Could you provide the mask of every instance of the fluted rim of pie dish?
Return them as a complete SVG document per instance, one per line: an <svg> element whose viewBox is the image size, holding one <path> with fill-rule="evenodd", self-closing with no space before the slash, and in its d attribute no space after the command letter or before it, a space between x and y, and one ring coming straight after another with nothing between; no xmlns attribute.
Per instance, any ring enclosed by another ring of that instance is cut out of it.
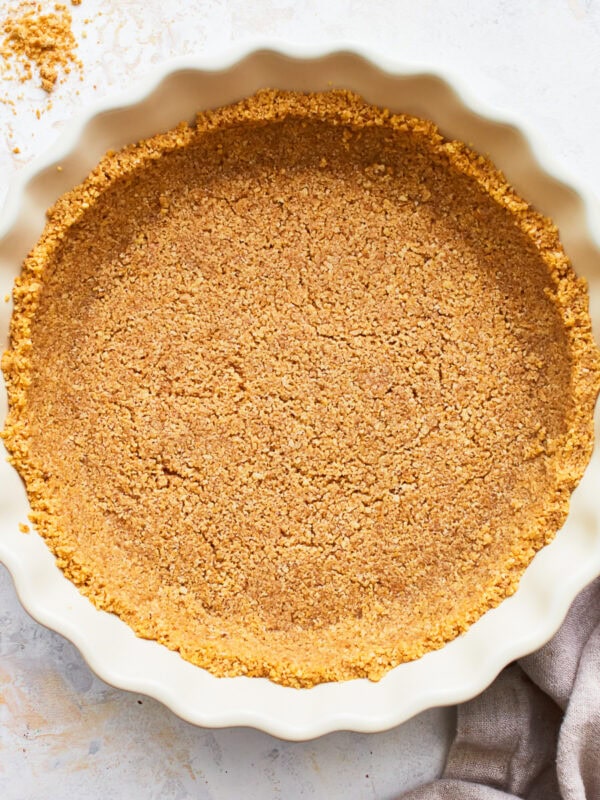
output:
<svg viewBox="0 0 600 800"><path fill-rule="evenodd" d="M139 639L122 620L93 606L61 572L43 539L37 533L21 534L18 523L26 522L28 506L23 485L14 469L4 461L0 466L0 559L11 572L21 602L34 619L72 640L95 673L111 685L155 697L188 722L209 727L250 726L286 739L305 740L336 730L383 731L430 707L459 703L481 692L504 666L544 644L558 628L576 594L600 572L600 506L593 489L600 484L600 447L596 445L589 465L572 498L570 515L552 543L538 553L524 574L517 592L485 615L460 637L418 660L398 666L377 683L359 679L301 689L282 686L263 678L218 678L155 642ZM96 103L72 120L52 147L13 177L0 221L0 294L9 292L25 255L42 233L45 210L62 194L84 178L105 152L169 128L203 108L230 103L263 88L319 90L334 87L355 90L370 102L432 119L446 136L463 140L490 157L525 198L559 225L562 241L577 273L590 280L590 310L596 342L600 333L600 214L590 191L555 162L537 132L525 121L478 98L456 76L419 64L402 64L349 44L324 49L263 43L235 47L218 56L170 60L129 90ZM0 318L3 350L7 345L10 304L4 304ZM6 413L6 391L1 377L0 425ZM596 442L599 438L600 413L595 414Z"/></svg>

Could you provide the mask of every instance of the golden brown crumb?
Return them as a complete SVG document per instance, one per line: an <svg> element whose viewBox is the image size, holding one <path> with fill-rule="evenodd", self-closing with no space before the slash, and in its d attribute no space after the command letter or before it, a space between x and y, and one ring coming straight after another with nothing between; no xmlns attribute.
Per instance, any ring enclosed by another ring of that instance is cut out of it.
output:
<svg viewBox="0 0 600 800"><path fill-rule="evenodd" d="M16 107L15 102L11 98L5 97L0 97L0 103L1 103L10 107L12 111L13 115L17 116L16 115Z"/></svg>
<svg viewBox="0 0 600 800"><path fill-rule="evenodd" d="M19 523L18 527L20 532L26 534L30 532L30 529L28 525L23 523Z"/></svg>
<svg viewBox="0 0 600 800"><path fill-rule="evenodd" d="M71 28L72 17L66 6L62 4L55 4L52 11L44 12L40 3L25 2L10 8L1 29L4 38L0 45L0 55L3 61L3 71L5 75L16 74L22 82L33 78L33 68L37 71L41 87L48 93L54 91L60 73L68 74L72 65L81 69L82 64L75 54L77 44Z"/></svg>
<svg viewBox="0 0 600 800"><path fill-rule="evenodd" d="M445 141L430 122L373 108L352 94L263 92L239 105L201 114L197 121L106 156L84 183L58 201L16 284L10 348L3 361L11 405L4 435L11 458L26 482L35 522L65 572L98 606L117 613L141 636L156 639L216 674L262 676L297 687L364 676L377 680L392 667L444 645L514 590L526 565L559 528L592 449L592 410L600 375L598 352L591 335L585 283L575 276L552 225L521 200L491 164L460 143Z"/></svg>
<svg viewBox="0 0 600 800"><path fill-rule="evenodd" d="M21 152L19 147L17 146L15 146L12 150L13 153L15 154L19 154Z"/></svg>
<svg viewBox="0 0 600 800"><path fill-rule="evenodd" d="M6 294L4 297L4 302L6 303L10 302L10 294Z"/></svg>

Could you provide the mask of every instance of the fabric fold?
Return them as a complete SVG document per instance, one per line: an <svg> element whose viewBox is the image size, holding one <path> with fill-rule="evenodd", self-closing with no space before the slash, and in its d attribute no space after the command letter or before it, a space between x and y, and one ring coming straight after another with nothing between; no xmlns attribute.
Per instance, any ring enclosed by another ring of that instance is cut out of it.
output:
<svg viewBox="0 0 600 800"><path fill-rule="evenodd" d="M482 694L457 708L457 731L449 752L443 776L438 780L402 795L403 800L505 800L509 798L535 800L600 800L600 577L576 597L558 633L540 650L507 667Z"/></svg>

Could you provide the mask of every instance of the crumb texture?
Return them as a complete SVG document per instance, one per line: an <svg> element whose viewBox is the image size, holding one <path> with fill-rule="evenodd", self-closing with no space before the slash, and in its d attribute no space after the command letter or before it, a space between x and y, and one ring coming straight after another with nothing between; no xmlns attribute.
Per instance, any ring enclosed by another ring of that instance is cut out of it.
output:
<svg viewBox="0 0 600 800"><path fill-rule="evenodd" d="M4 76L13 75L23 82L34 79L36 75L41 87L48 93L53 92L60 77L69 74L73 67L81 68L81 63L76 55L77 44L71 28L72 19L71 14L66 5L58 3L52 5L50 10L45 10L41 3L25 2L9 8L1 27L3 37L0 47Z"/></svg>
<svg viewBox="0 0 600 800"><path fill-rule="evenodd" d="M157 639L215 674L264 676L295 687L365 676L372 679L451 640L513 591L532 556L557 532L592 449L592 407L598 390L598 352L591 335L585 283L575 276L552 225L520 199L491 164L459 143L444 140L430 122L377 109L348 93L303 94L262 92L242 104L199 115L198 121L108 155L82 185L59 200L16 285L11 347L2 362L9 385L10 413L4 434L13 462L26 481L35 524L53 549L63 570L98 606L119 613L141 636Z"/></svg>

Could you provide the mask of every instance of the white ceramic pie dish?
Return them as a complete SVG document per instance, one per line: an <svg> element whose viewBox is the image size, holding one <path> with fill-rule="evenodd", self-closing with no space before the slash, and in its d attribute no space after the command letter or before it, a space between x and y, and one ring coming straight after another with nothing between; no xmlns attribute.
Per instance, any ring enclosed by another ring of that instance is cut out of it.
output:
<svg viewBox="0 0 600 800"><path fill-rule="evenodd" d="M207 726L249 725L288 739L305 739L340 729L380 732L427 708L460 702L481 692L507 663L541 646L556 631L576 593L600 572L600 505L594 488L600 485L600 449L597 445L583 480L573 496L568 520L552 544L538 554L526 572L517 593L481 619L461 638L413 663L400 665L377 684L362 679L298 690L255 678L216 678L157 643L138 639L120 619L98 610L61 574L43 540L34 532L24 536L18 524L26 521L29 509L24 489L16 472L3 459L0 465L0 558L12 573L21 602L34 618L73 641L97 675L116 686L156 697L189 722ZM564 246L578 273L588 278L595 336L600 335L600 222L590 194L559 171L527 125L468 97L462 87L452 88L444 77L348 50L324 53L259 49L231 52L220 60L185 59L167 64L132 91L97 105L68 126L55 146L18 175L11 186L0 224L0 296L9 294L23 258L42 232L45 211L58 196L82 180L106 151L167 129L201 109L230 103L264 87L320 91L335 86L355 90L371 102L435 120L445 135L465 141L492 158L524 197L559 224ZM7 346L11 303L0 305L1 347ZM6 392L3 381L0 391L0 418L6 416ZM596 439L600 419L596 414Z"/></svg>

